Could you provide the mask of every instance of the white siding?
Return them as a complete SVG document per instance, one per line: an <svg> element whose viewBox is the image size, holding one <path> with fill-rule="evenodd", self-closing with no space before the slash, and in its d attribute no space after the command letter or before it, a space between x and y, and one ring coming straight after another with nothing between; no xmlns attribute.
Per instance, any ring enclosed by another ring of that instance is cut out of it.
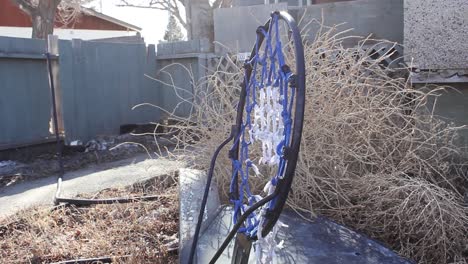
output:
<svg viewBox="0 0 468 264"><path fill-rule="evenodd" d="M75 39L90 40L92 39L109 38L127 36L131 36L136 35L136 32L132 31L101 30L95 30L73 29L54 29L54 35L58 35L59 39L67 39L65 40ZM12 37L25 38L30 38L32 34L32 28L24 27L4 27L0 26L0 36Z"/></svg>

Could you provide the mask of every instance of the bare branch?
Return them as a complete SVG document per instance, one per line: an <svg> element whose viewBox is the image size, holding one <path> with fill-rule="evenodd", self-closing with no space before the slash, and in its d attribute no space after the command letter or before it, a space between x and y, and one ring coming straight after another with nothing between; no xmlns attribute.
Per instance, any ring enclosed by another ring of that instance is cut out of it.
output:
<svg viewBox="0 0 468 264"><path fill-rule="evenodd" d="M61 0L57 8L58 10L56 17L56 21L65 26L77 20L78 17L82 14L83 10L82 4L83 5L92 2L92 0Z"/></svg>
<svg viewBox="0 0 468 264"><path fill-rule="evenodd" d="M24 11L29 14L30 14L35 10L33 9L37 8L37 4L35 5L33 1L21 0L11 0L12 2L18 6Z"/></svg>
<svg viewBox="0 0 468 264"><path fill-rule="evenodd" d="M92 0L11 0L11 2L17 6L31 17L32 25L32 37L45 39L47 35L53 33L55 22L66 25L75 20L82 12L81 5L89 2Z"/></svg>
<svg viewBox="0 0 468 264"><path fill-rule="evenodd" d="M212 6L214 8L227 8L232 6L232 2L234 1L231 0L218 0L214 1L214 2Z"/></svg>
<svg viewBox="0 0 468 264"><path fill-rule="evenodd" d="M176 18L181 25L186 29L187 29L187 24L184 18L181 14L181 9L180 11L179 5L185 6L183 1L173 0L149 0L147 4L140 4L130 3L130 1L126 0L120 0L120 4L117 4L117 6L122 7L131 7L138 8L153 9L167 11Z"/></svg>
<svg viewBox="0 0 468 264"><path fill-rule="evenodd" d="M132 4L125 0L121 0L121 4L117 4L116 6L121 7L132 7L137 8L152 9L163 10L167 10L167 6L164 6L163 3L159 3L151 5L151 4L146 5Z"/></svg>

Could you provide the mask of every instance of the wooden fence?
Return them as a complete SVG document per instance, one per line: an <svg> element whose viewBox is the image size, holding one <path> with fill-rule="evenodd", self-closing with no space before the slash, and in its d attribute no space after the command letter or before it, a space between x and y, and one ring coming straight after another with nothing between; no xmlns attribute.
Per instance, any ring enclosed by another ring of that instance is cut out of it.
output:
<svg viewBox="0 0 468 264"><path fill-rule="evenodd" d="M157 71L155 45L115 43L74 40L70 41L62 40L58 42L58 57L54 63L58 68L57 84L59 99L61 123L66 141L79 140L86 141L98 135L119 133L120 124L157 122L161 118L160 111L155 108L139 108L131 110L133 106L142 103L149 103L162 106L162 97L160 86L146 76L155 76ZM47 72L46 55L46 40L0 37L0 149L45 142L53 140L53 132L50 128L51 112L51 98Z"/></svg>

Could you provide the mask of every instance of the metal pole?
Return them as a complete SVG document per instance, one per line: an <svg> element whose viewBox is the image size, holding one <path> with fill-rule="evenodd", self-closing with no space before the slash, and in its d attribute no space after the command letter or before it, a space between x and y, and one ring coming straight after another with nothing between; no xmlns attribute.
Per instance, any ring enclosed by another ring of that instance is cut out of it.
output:
<svg viewBox="0 0 468 264"><path fill-rule="evenodd" d="M54 204L56 205L58 204L57 197L59 197L61 186L62 178L64 173L64 169L62 155L62 149L60 139L60 133L58 124L56 98L55 88L53 75L52 70L51 54L47 51L46 56L48 69L49 83L51 93L53 121L55 135L56 143L56 152L60 169L58 177L57 187L56 194L54 198Z"/></svg>

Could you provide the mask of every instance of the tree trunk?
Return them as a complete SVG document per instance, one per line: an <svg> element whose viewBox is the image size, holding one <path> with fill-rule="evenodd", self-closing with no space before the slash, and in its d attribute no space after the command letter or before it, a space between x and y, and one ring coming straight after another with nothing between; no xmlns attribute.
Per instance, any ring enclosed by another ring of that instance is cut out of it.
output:
<svg viewBox="0 0 468 264"><path fill-rule="evenodd" d="M189 6L189 10L187 18L187 21L190 21L189 26L189 39L200 39L207 38L212 45L214 38L214 32L213 9L209 4L209 0L191 0L186 2L187 3L186 7Z"/></svg>
<svg viewBox="0 0 468 264"><path fill-rule="evenodd" d="M32 23L32 38L46 39L48 34L53 34L54 27L55 17L57 11L57 7L61 0L39 0L38 5L34 10L30 10L30 14Z"/></svg>

